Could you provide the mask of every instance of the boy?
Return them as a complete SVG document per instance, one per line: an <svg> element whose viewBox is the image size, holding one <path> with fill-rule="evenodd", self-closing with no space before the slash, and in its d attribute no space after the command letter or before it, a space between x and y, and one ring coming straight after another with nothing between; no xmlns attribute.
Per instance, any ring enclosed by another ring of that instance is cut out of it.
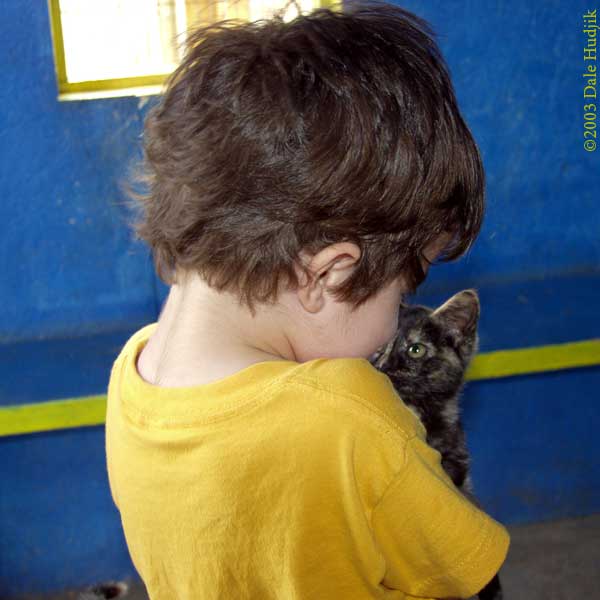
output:
<svg viewBox="0 0 600 600"><path fill-rule="evenodd" d="M439 453L426 445L424 426L403 403L388 379L366 359L394 335L403 294L415 291L435 258L445 252L445 261L462 256L479 234L484 205L484 175L478 149L458 110L447 68L425 22L398 7L373 2L341 12L322 9L285 23L279 18L232 27L216 24L191 34L184 60L170 78L162 102L149 113L145 125L148 195L133 194L144 212L134 231L152 247L157 272L172 288L157 323L149 324L130 337L113 365L108 392L106 427L107 463L112 496L119 509L129 552L152 600L345 600L468 597L482 589L503 564L510 542L506 528L467 501L441 468Z"/></svg>

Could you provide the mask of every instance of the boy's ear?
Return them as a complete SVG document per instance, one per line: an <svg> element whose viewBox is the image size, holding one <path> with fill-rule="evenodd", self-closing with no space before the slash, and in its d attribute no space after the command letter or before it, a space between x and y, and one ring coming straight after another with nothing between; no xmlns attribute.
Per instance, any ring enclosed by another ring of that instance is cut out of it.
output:
<svg viewBox="0 0 600 600"><path fill-rule="evenodd" d="M311 312L316 312L321 309L325 301L325 294L328 288L339 284L350 276L354 270L361 253L357 245L350 242L342 242L328 246L312 256L303 251L300 252L303 264L307 266L311 274L310 281L306 275L300 272L299 277L300 281L298 291L299 298L304 307Z"/></svg>

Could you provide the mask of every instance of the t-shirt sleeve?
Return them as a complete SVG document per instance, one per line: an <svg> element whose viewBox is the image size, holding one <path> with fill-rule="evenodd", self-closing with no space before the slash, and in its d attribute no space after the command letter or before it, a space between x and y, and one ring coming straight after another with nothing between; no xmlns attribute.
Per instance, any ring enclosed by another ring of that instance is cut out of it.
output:
<svg viewBox="0 0 600 600"><path fill-rule="evenodd" d="M467 598L479 592L499 570L507 555L510 539L505 527L471 503L457 488L441 466L441 454L416 435L406 442L404 466L387 488L372 513L372 523L375 539L386 561L386 571L383 583L386 587L402 590L405 594L430 598L458 597Z"/></svg>

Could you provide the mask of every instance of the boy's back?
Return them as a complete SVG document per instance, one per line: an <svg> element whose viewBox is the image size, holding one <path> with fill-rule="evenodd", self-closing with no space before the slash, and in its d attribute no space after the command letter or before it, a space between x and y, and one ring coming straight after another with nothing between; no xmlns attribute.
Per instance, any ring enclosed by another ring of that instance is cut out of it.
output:
<svg viewBox="0 0 600 600"><path fill-rule="evenodd" d="M354 599L469 596L483 587L503 563L510 540L504 528L464 499L441 469L439 454L424 443L424 427L400 401L390 381L363 358L317 359L303 363L265 360L222 380L187 388L161 388L145 382L136 370L134 362L157 325L152 323L132 335L114 364L109 384L106 427L106 447L111 491L120 512L130 555L153 600L267 599Z"/></svg>

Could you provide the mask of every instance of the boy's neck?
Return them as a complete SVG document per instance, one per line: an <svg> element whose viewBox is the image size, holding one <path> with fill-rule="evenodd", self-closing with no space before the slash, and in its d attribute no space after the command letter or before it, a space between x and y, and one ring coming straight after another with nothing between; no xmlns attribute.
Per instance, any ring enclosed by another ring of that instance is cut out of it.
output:
<svg viewBox="0 0 600 600"><path fill-rule="evenodd" d="M199 323L198 315L191 313L189 301L185 299L181 286L173 285L160 313L157 327L138 357L137 368L140 375L150 383L167 387L189 386L206 383L225 377L258 362L276 360L289 360L284 357L264 351L259 348L246 345L239 339L228 339L226 325L221 329L217 318Z"/></svg>

